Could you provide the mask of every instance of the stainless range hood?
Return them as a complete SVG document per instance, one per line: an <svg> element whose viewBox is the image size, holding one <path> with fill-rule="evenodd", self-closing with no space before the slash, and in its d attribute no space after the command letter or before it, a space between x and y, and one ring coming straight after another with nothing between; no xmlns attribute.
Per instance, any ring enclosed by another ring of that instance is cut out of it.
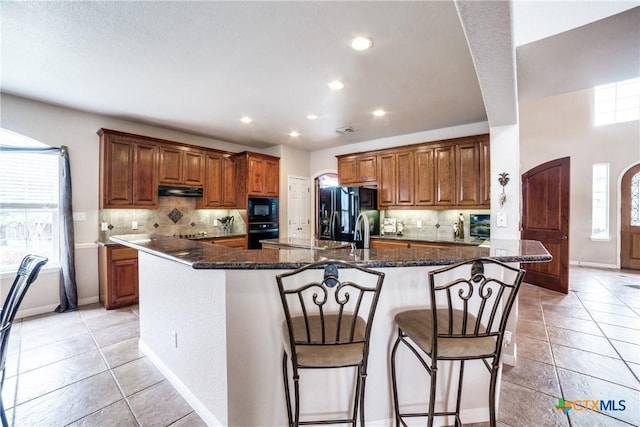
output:
<svg viewBox="0 0 640 427"><path fill-rule="evenodd" d="M199 187L187 187L173 186L161 185L158 189L158 195L161 196L187 197L203 197L203 188Z"/></svg>

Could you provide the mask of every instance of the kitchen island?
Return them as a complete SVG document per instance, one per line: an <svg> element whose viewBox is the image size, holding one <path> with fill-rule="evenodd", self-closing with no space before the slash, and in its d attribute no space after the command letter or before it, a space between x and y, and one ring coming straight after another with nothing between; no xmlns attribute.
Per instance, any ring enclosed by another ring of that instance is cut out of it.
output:
<svg viewBox="0 0 640 427"><path fill-rule="evenodd" d="M440 248L360 250L342 249L313 250L307 249L247 251L169 237L132 235L111 237L116 242L139 250L140 314L140 348L209 425L252 426L286 426L286 415L281 371L283 314L274 275L323 259L347 260L385 272L385 280L373 326L366 394L366 417L369 425L390 425L393 417L388 359L395 332L393 317L400 309L428 305L427 274L429 270L467 258L491 256L505 262L545 262L552 258L540 242L512 240L494 241L482 246L459 246ZM351 388L353 374L350 370L322 371L304 372L301 380L303 413L340 412ZM399 354L399 365L408 367L399 373L405 396L416 403L425 402L425 378L417 377L408 359ZM462 419L465 423L489 420L486 393L470 393L463 401ZM484 368L475 370L470 363L465 383L470 387L481 386L489 379ZM452 386L442 380L443 389L438 391L438 401L451 399Z"/></svg>
<svg viewBox="0 0 640 427"><path fill-rule="evenodd" d="M325 240L310 238L283 237L275 239L266 239L260 241L263 249L303 249L316 250L339 249L350 248L351 244L348 242Z"/></svg>

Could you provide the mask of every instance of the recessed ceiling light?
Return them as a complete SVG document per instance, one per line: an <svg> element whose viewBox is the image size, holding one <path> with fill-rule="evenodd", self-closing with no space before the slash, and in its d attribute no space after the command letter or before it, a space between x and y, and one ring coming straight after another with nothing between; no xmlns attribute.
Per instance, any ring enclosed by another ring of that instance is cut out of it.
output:
<svg viewBox="0 0 640 427"><path fill-rule="evenodd" d="M377 117L380 117L385 115L386 113L384 110L380 109L373 111L373 115Z"/></svg>
<svg viewBox="0 0 640 427"><path fill-rule="evenodd" d="M354 38L351 42L351 47L356 50L363 51L361 50L366 50L372 47L373 43L372 39L365 37L356 37L358 38Z"/></svg>
<svg viewBox="0 0 640 427"><path fill-rule="evenodd" d="M301 134L297 133L299 132L293 131L289 133L289 136L293 137L297 137Z"/></svg>
<svg viewBox="0 0 640 427"><path fill-rule="evenodd" d="M341 82L337 80L330 82L328 86L333 90L339 90L343 88L344 86L345 85Z"/></svg>
<svg viewBox="0 0 640 427"><path fill-rule="evenodd" d="M252 119L251 118L247 116L243 116L240 120L244 123L251 123L252 121Z"/></svg>
<svg viewBox="0 0 640 427"><path fill-rule="evenodd" d="M315 120L319 117L318 116L314 114L311 114L307 115L307 117L309 120Z"/></svg>

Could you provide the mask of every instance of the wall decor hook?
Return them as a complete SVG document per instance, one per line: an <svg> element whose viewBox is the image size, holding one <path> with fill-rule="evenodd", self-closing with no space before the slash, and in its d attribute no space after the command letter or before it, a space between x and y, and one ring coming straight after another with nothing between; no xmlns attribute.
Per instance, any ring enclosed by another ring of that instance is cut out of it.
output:
<svg viewBox="0 0 640 427"><path fill-rule="evenodd" d="M508 183L510 179L508 173L504 172L500 174L498 179L499 183L502 187L502 192L500 196L500 205L502 208L506 201L506 196L504 188Z"/></svg>

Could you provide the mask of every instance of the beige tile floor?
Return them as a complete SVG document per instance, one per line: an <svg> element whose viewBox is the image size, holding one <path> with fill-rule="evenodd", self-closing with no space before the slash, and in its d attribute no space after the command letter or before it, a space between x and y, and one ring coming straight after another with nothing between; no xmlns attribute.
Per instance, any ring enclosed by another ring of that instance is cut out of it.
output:
<svg viewBox="0 0 640 427"><path fill-rule="evenodd" d="M518 362L516 367L504 367L499 412L499 426L615 426L640 425L640 272L572 267L570 273L570 293L566 296L525 284L519 298L519 318L517 329ZM17 321L12 331L3 396L10 426L203 426L203 422L191 408L138 349L136 340L139 334L137 306L108 312L95 303L72 313L43 315ZM626 410L600 412L569 410L567 414L553 408L561 397L567 400L625 400Z"/></svg>

